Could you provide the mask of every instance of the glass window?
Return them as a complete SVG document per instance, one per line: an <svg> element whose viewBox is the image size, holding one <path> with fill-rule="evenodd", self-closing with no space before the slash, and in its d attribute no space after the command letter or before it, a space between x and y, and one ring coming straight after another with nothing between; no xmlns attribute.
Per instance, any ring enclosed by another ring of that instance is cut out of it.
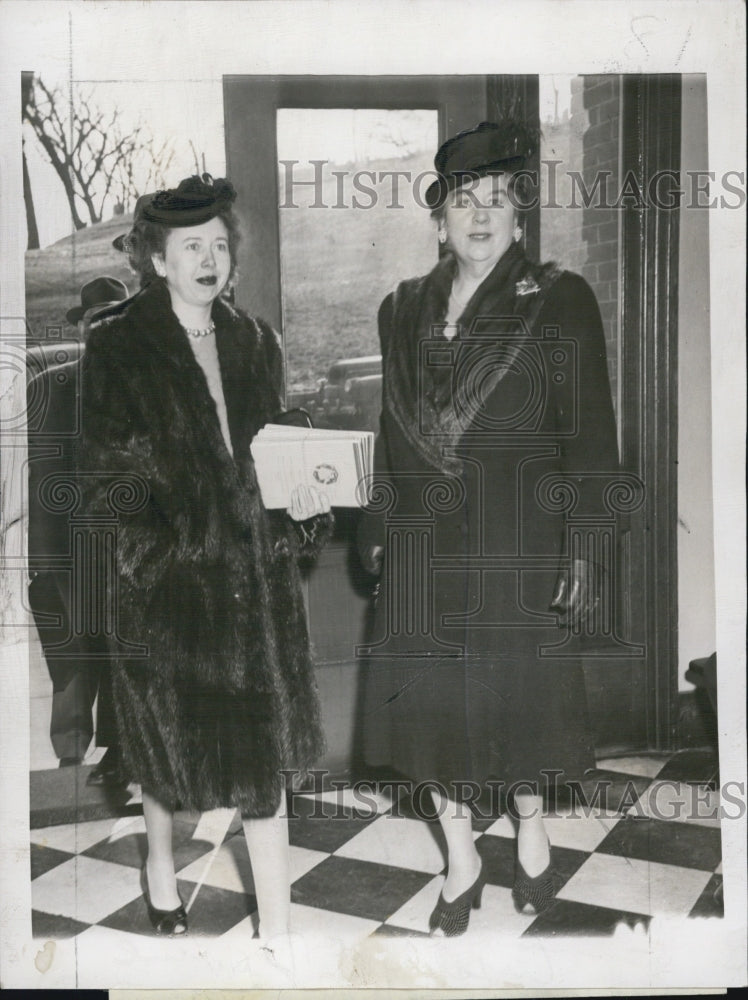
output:
<svg viewBox="0 0 748 1000"><path fill-rule="evenodd" d="M381 394L381 363L377 330L377 312L383 297L403 279L428 272L436 263L438 246L433 222L422 200L433 171L433 157L439 143L437 110L321 109L280 108L277 113L282 305L288 407L303 406L311 412L317 426L376 430Z"/></svg>

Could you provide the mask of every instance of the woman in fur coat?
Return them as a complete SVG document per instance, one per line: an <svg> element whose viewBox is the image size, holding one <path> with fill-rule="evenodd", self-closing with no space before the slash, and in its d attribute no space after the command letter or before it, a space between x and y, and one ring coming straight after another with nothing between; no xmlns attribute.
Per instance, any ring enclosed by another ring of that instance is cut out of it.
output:
<svg viewBox="0 0 748 1000"><path fill-rule="evenodd" d="M518 212L520 175L531 138L520 125L484 123L445 142L434 159L439 178L426 193L445 253L430 274L403 282L380 306L379 327L383 359L383 406L375 454L375 502L383 502L362 519L359 543L366 567L382 573L365 686L364 747L368 763L396 770L416 782L429 782L448 848L448 874L430 923L434 933L463 934L472 908L480 903L484 877L465 802L494 781L503 782L519 818L514 899L520 909L549 907L554 895L550 848L542 817L544 784L555 774L562 780L579 779L594 762L581 661L566 649L558 626L582 620L595 605L597 566L570 544L559 498L593 492L619 465L601 316L589 286L578 276L528 260L522 249Z"/></svg>
<svg viewBox="0 0 748 1000"><path fill-rule="evenodd" d="M141 278L141 291L97 321L90 331L82 367L83 420L79 470L87 491L87 515L117 516L115 570L107 598L112 621L113 691L120 740L123 778L141 784L148 845L142 880L149 915L157 933L176 934L187 931L187 917L177 888L172 849L172 816L175 808L202 810L232 805L242 809L263 938L287 933L290 904L287 826L283 811L285 769L304 771L319 757L323 744L297 560L313 553L330 525L329 505L323 495L299 486L290 498L287 513L264 511L248 446L256 432L280 411L281 354L275 333L266 324L237 310L223 296L233 276L238 232L230 183L203 175L142 201L125 247Z"/></svg>

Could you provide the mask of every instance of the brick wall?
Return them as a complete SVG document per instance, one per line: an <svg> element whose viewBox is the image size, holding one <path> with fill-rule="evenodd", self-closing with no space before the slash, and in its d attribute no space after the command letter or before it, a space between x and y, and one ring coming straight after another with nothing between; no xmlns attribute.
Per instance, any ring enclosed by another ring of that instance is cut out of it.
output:
<svg viewBox="0 0 748 1000"><path fill-rule="evenodd" d="M619 77L606 75L576 78L572 83L572 121L575 115L586 113L588 125L582 137L582 172L586 188L590 191L599 172L608 171L608 201L615 201L619 183ZM583 208L582 238L587 252L581 272L595 292L601 311L606 339L609 371L614 402L616 398L619 297L618 292L618 231L620 214L618 210L596 206L597 197L589 208Z"/></svg>
<svg viewBox="0 0 748 1000"><path fill-rule="evenodd" d="M559 208L543 207L541 222L541 259L555 260L562 266L583 275L594 291L601 310L606 340L608 365L614 404L616 400L618 341L618 236L619 214L617 210L597 206L598 201L606 202L603 193L596 194L589 207L585 207L580 186L572 182L569 171L578 173L586 190L591 193L600 171L608 171L608 201L615 201L619 184L619 77L610 75L572 77L569 110L560 120L542 122L542 157L543 161L562 161L553 168L556 181L556 198ZM540 173L545 185L542 195L542 205L547 206L549 193L546 178L550 167L546 166Z"/></svg>

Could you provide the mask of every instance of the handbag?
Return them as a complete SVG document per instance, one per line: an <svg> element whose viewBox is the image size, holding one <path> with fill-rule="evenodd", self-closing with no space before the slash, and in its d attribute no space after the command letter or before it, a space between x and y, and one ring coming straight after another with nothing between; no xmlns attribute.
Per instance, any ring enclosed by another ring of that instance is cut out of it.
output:
<svg viewBox="0 0 748 1000"><path fill-rule="evenodd" d="M298 407L290 410L282 411L274 417L268 422L287 426L294 426L312 428L314 425L310 414L305 409Z"/></svg>

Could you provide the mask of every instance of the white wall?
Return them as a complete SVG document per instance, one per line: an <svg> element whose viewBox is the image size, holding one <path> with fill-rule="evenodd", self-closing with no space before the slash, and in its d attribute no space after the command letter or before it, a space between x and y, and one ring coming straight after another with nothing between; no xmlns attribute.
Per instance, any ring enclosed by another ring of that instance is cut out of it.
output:
<svg viewBox="0 0 748 1000"><path fill-rule="evenodd" d="M685 197L680 212L678 388L678 516L679 690L688 690L693 686L683 678L691 659L710 655L716 649L711 448L711 417L709 297L709 209L688 207ZM706 75L683 76L681 170L708 170Z"/></svg>

